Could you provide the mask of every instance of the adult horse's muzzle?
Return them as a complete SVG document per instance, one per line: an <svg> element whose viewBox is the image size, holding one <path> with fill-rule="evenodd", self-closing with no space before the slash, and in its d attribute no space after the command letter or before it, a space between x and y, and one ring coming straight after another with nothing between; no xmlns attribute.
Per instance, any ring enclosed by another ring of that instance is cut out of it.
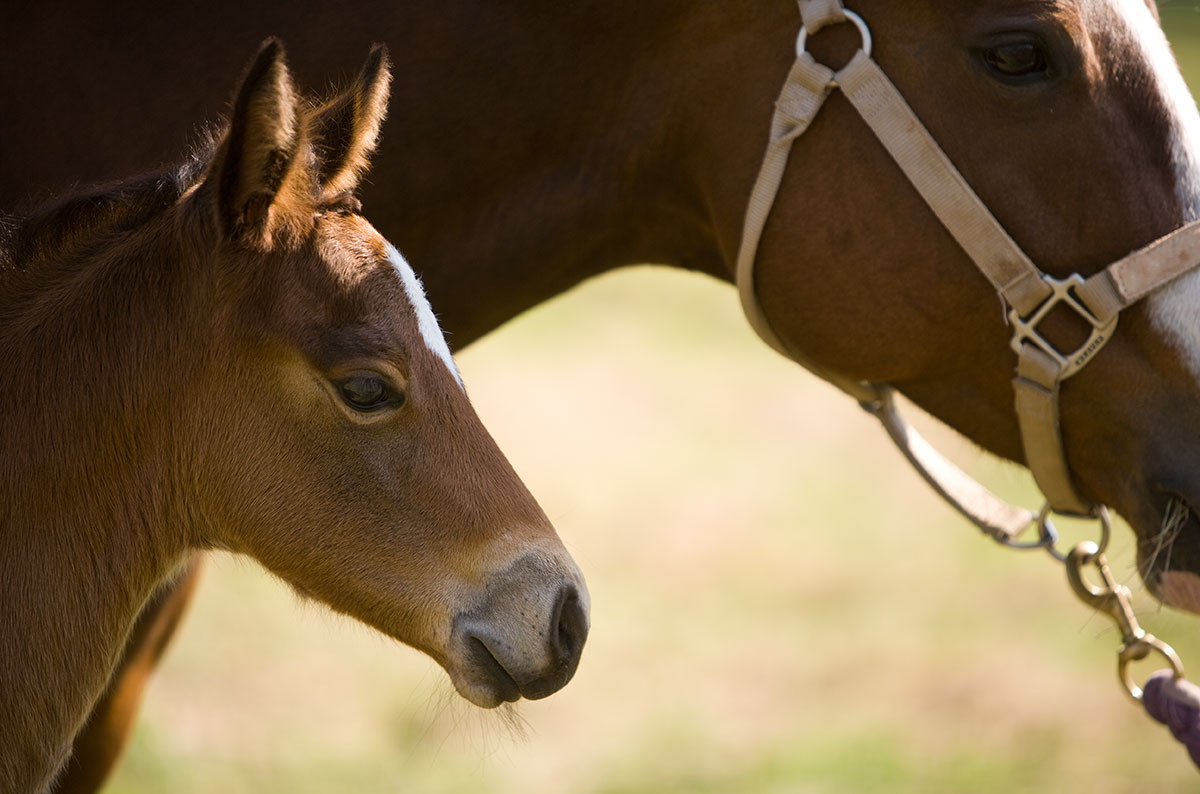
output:
<svg viewBox="0 0 1200 794"><path fill-rule="evenodd" d="M576 672L589 629L589 596L581 574L571 561L533 552L522 557L492 578L479 605L458 615L453 622L447 669L458 693L478 707L493 708L504 702L545 697L564 687Z"/></svg>

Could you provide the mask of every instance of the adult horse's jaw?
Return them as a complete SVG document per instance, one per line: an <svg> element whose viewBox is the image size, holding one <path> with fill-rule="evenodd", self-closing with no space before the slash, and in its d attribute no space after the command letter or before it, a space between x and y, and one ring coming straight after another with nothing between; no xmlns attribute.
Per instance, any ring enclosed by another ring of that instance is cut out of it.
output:
<svg viewBox="0 0 1200 794"><path fill-rule="evenodd" d="M566 685L576 672L589 627L589 595L580 572L569 558L564 559L535 553L523 556L493 578L479 604L454 619L445 667L461 697L482 708L494 708L505 702L546 697Z"/></svg>

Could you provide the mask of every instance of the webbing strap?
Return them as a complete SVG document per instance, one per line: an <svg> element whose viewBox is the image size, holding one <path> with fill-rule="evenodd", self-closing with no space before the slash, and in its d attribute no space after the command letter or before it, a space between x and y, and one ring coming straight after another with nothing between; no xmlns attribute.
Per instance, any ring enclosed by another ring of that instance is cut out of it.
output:
<svg viewBox="0 0 1200 794"><path fill-rule="evenodd" d="M807 130L827 96L827 87L833 76L833 70L816 63L810 55L805 54L795 61L775 106L768 147L747 207L737 265L736 281L746 317L761 338L783 355L795 359L795 353L786 346L771 327L758 301L754 277L754 265L760 239L783 178L793 141Z"/></svg>
<svg viewBox="0 0 1200 794"><path fill-rule="evenodd" d="M1023 315L1033 310L1050 295L1050 288L1042 281L1040 271L996 220L918 119L895 87L873 60L861 51L835 76L838 85L942 223L1010 306Z"/></svg>
<svg viewBox="0 0 1200 794"><path fill-rule="evenodd" d="M1104 321L1116 316L1120 311L1200 264L1200 221L1194 221L1117 261L1104 270L1088 279L1075 293L1099 320Z"/></svg>
<svg viewBox="0 0 1200 794"><path fill-rule="evenodd" d="M1013 382L1016 412L1027 465L1034 474L1037 485L1056 512L1091 516L1095 508L1076 494L1067 463L1060 427L1059 396L1060 369L1058 364L1045 353L1031 345L1024 345L1019 356L1017 374Z"/></svg>
<svg viewBox="0 0 1200 794"><path fill-rule="evenodd" d="M841 0L799 0L800 15L804 26L809 34L816 33L819 29L828 24L844 21L845 15Z"/></svg>
<svg viewBox="0 0 1200 794"><path fill-rule="evenodd" d="M754 266L759 243L783 178L793 141L806 131L824 102L834 73L827 67L817 63L806 53L795 61L776 103L767 150L747 207L737 265L737 282L744 312L751 325L763 340L783 355L803 365L817 376L834 384L861 402L873 402L880 396L873 386L846 378L822 368L785 344L772 328L758 300L754 276Z"/></svg>
<svg viewBox="0 0 1200 794"><path fill-rule="evenodd" d="M935 491L961 514L994 540L1011 544L1026 530L1039 520L1039 516L1035 513L1002 500L936 450L899 415L894 400L894 389L882 386L879 390L880 398L874 405L864 403L864 407L879 419L890 437L909 462Z"/></svg>
<svg viewBox="0 0 1200 794"><path fill-rule="evenodd" d="M893 391L889 386L852 380L828 371L782 341L772 328L759 303L754 280L754 265L761 236L774 204L785 171L792 143L808 128L824 101L835 77L833 71L817 63L806 53L795 61L776 105L767 151L747 207L737 265L737 282L743 308L752 328L774 349L851 395L880 420L896 445L929 484L966 518L994 539L1012 541L1038 519L1035 513L1008 504L982 486L934 449L898 414ZM806 4L801 0L802 14Z"/></svg>
<svg viewBox="0 0 1200 794"><path fill-rule="evenodd" d="M1042 274L981 201L876 63L860 51L836 76L838 85L937 217L1006 301L1021 316L1029 315L1054 293ZM1020 352L1014 402L1020 428L1026 463L1047 500L1059 512L1089 515L1094 508L1076 494L1066 461L1059 421L1059 383L1063 373L1057 363L1031 345L1024 345Z"/></svg>

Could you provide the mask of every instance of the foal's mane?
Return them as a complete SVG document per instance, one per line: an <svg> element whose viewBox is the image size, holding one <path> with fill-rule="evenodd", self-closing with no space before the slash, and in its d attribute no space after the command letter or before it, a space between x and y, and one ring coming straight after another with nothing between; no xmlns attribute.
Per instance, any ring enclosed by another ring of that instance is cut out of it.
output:
<svg viewBox="0 0 1200 794"><path fill-rule="evenodd" d="M136 228L176 205L183 194L199 181L212 157L215 145L211 134L193 150L185 162L167 171L152 172L56 197L34 209L23 217L0 218L0 279L11 272L28 271L41 262L54 261L69 255L70 251L100 237L110 237Z"/></svg>
<svg viewBox="0 0 1200 794"><path fill-rule="evenodd" d="M384 113L390 76L385 48L376 44L352 86L321 100L294 95L289 77L287 91L274 99L289 105L287 121L257 119L251 108L239 108L239 102L250 102L244 84L235 98L233 118L203 131L201 139L183 163L167 171L149 173L62 196L43 205L22 218L0 216L0 282L16 273L27 273L48 262L66 262L86 250L89 242L109 238L142 226L174 206L191 213L233 206L243 216L220 219L223 233L238 236L245 215L261 214L267 205L257 206L262 198L288 208L295 221L327 210L356 212L361 208L353 193L374 147ZM268 40L244 81L273 80L281 66L282 49L277 41ZM279 170L264 183L251 182L257 192L250 196L226 195L243 169L260 167ZM188 191L210 177L215 184L213 201L179 202ZM253 141L248 146L243 138L248 125L257 123L253 134L291 135L290 141ZM250 154L256 155L262 163L242 162ZM302 219L292 232L306 225Z"/></svg>

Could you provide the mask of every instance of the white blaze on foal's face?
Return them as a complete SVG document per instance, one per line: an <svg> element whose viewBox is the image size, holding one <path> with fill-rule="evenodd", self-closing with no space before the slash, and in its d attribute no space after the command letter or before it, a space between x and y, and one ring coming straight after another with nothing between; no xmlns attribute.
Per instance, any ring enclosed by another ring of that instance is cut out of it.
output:
<svg viewBox="0 0 1200 794"><path fill-rule="evenodd" d="M1169 120L1171 139L1171 157L1176 179L1176 196L1181 209L1180 225L1200 217L1200 114L1171 53L1164 34L1144 0L1110 0L1117 14L1139 45L1154 79L1153 88L1158 91ZM1148 298L1151 318L1157 328L1180 351L1193 375L1200 381L1200 270L1193 270Z"/></svg>
<svg viewBox="0 0 1200 794"><path fill-rule="evenodd" d="M386 247L388 259L401 279L407 297L417 316L420 333L428 348L442 360L462 388L462 381L443 333L434 314L420 281L411 267L395 247L387 242Z"/></svg>

